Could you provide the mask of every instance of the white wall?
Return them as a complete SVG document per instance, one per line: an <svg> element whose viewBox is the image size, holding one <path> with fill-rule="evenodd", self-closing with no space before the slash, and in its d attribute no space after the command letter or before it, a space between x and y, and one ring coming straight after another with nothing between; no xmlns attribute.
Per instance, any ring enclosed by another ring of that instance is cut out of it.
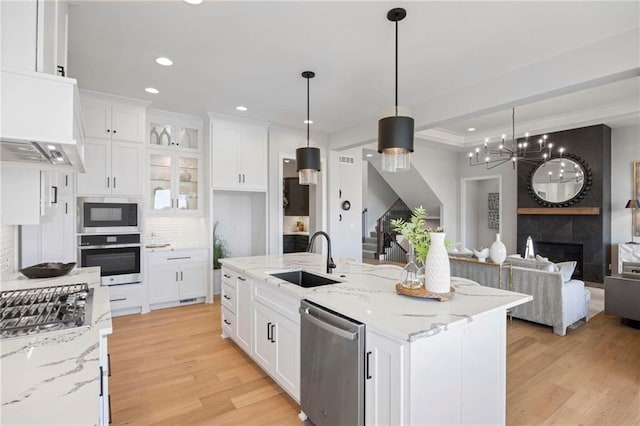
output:
<svg viewBox="0 0 640 426"><path fill-rule="evenodd" d="M465 235L461 236L462 246L470 249L477 248L481 246L478 242L478 238L477 225L479 221L479 211L474 207L478 206L480 181L469 181L466 185L466 194L461 194L465 198L467 209L463 218L462 216L460 221L465 221Z"/></svg>
<svg viewBox="0 0 640 426"><path fill-rule="evenodd" d="M611 239L612 244L630 241L632 228L631 210L625 208L627 201L633 197L633 161L640 161L640 124L612 129L611 160L612 164L611 171ZM636 237L635 241L640 243L640 238Z"/></svg>
<svg viewBox="0 0 640 426"><path fill-rule="evenodd" d="M498 179L488 179L484 180L478 181L478 192L477 197L478 197L476 206L478 214L477 221L477 247L489 247L495 241L498 230L489 229L488 224L488 194L494 192L499 192L499 184Z"/></svg>
<svg viewBox="0 0 640 426"><path fill-rule="evenodd" d="M17 271L17 231L18 227L14 225L6 225L0 227L0 277L6 276Z"/></svg>
<svg viewBox="0 0 640 426"><path fill-rule="evenodd" d="M266 212L266 202L264 193L258 192L214 191L214 198L212 216L212 223L219 222L216 232L227 242L231 257L236 257L265 255L266 237L267 231L264 224L264 216Z"/></svg>
<svg viewBox="0 0 640 426"><path fill-rule="evenodd" d="M398 196L382 177L369 162L365 162L362 168L367 170L366 174L367 178L364 182L366 186L364 190L366 203L363 207L368 209L367 220L367 232L375 230L377 219L386 212L389 207L397 200ZM365 174L363 170L363 175Z"/></svg>
<svg viewBox="0 0 640 426"><path fill-rule="evenodd" d="M440 211L440 223L445 229L448 238L452 241L460 241L458 220L459 210L459 175L458 152L451 147L433 142L420 139L416 139L414 145L414 152L412 156L412 164L442 203Z"/></svg>
<svg viewBox="0 0 640 426"><path fill-rule="evenodd" d="M285 155L289 158L295 158L295 151L297 147L306 146L306 128L294 129L276 125L272 125L269 130L268 187L269 236L268 254L279 254L279 242L282 238L279 229L281 225L279 221L282 205L280 201L281 193L280 188L282 184L279 180L279 172L281 155ZM315 188L310 188L310 217L313 209L315 216L309 225L312 232L321 227L324 210L321 204L312 199L316 193ZM318 132L312 132L310 136L310 145L321 149L321 158L327 157L326 144L326 135ZM322 173L326 172L324 166Z"/></svg>

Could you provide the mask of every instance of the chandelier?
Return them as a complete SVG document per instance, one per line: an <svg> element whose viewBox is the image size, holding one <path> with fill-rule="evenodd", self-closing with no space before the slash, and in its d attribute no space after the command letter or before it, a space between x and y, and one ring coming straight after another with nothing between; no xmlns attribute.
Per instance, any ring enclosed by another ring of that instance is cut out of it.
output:
<svg viewBox="0 0 640 426"><path fill-rule="evenodd" d="M510 143L506 141L506 135L503 134L501 142L497 148L489 146L490 141L489 137L485 139L482 151L485 159L480 159L481 151L481 147L476 148L474 152L468 153L470 166L480 166L484 165L488 170L499 166L510 161L515 170L516 163L520 161L531 164L538 164L554 158L562 158L565 148L559 147L555 155L553 151L554 144L548 140L548 136L546 134L539 138L537 142L532 144L529 141L529 133L525 133L524 140L518 141L515 135L515 108L512 108L512 135Z"/></svg>

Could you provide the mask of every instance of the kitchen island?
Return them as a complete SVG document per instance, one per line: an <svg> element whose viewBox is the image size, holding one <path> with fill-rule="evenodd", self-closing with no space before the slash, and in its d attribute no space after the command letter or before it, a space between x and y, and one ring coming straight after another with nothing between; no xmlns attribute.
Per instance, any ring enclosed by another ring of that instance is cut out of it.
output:
<svg viewBox="0 0 640 426"><path fill-rule="evenodd" d="M401 276L401 268L389 265L369 265L349 260L337 259L337 267L330 276L325 273L326 261L324 256L306 253L223 259L223 337L230 337L244 350L295 399L299 402L300 320L297 309L301 299L306 299L366 325L366 353L370 363L366 386L365 418L367 424L501 424L505 423L506 367L506 311L510 308L532 300L531 296L483 286L463 278L451 278L455 295L447 302L396 295L395 286ZM269 273L301 269L341 281L335 284L311 288L303 288L274 277Z"/></svg>
<svg viewBox="0 0 640 426"><path fill-rule="evenodd" d="M106 340L112 329L108 287L100 287L100 269L96 267L75 269L65 276L47 279L29 279L19 274L2 281L0 287L1 291L86 283L93 289L91 318L87 319L84 326L62 330L0 340L0 364L2 396L2 407L0 411L0 424L94 425L108 423L108 393L107 389L108 366Z"/></svg>

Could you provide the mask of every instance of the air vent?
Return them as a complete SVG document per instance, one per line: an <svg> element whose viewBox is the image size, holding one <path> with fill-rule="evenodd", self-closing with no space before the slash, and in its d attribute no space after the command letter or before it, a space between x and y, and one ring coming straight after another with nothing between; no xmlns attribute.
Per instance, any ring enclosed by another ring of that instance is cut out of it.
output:
<svg viewBox="0 0 640 426"><path fill-rule="evenodd" d="M339 164L354 165L355 163L355 157L351 156L339 156L338 159Z"/></svg>
<svg viewBox="0 0 640 426"><path fill-rule="evenodd" d="M21 162L31 162L50 163L50 160L37 145L29 143L20 142L2 141L1 144L1 155L2 161Z"/></svg>

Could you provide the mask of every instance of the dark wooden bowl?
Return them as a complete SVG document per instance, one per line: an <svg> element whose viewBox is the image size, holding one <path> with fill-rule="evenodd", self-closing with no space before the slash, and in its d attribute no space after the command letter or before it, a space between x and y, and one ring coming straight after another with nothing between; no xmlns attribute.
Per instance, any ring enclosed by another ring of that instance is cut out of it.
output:
<svg viewBox="0 0 640 426"><path fill-rule="evenodd" d="M47 278L63 276L69 273L75 266L76 262L67 263L55 262L48 262L30 266L19 271L28 278Z"/></svg>

